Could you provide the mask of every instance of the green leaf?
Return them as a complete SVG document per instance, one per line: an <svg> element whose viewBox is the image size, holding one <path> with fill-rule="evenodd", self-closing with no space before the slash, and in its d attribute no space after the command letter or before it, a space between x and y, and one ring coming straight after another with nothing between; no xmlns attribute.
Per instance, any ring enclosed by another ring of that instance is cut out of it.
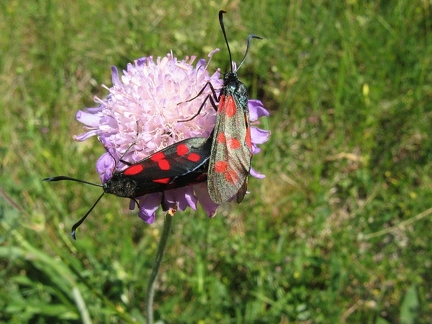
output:
<svg viewBox="0 0 432 324"><path fill-rule="evenodd" d="M418 316L419 301L418 298L416 286L415 284L412 284L407 291L402 302L401 307L400 317L401 321L402 324L411 324L415 323L416 319Z"/></svg>

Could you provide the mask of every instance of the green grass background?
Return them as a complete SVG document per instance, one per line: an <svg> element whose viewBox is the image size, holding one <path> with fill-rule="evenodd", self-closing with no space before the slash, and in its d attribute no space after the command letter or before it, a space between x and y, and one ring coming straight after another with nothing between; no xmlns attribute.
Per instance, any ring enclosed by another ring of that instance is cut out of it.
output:
<svg viewBox="0 0 432 324"><path fill-rule="evenodd" d="M321 1L268 0L252 1L101 1L6 0L0 2L0 297L0 321L14 323L115 323L144 322L145 289L164 218L160 212L156 223L149 226L128 210L128 201L111 195L104 198L79 230L77 242L70 238L70 228L101 194L99 189L74 183L41 183L41 178L62 174L99 182L93 164L104 151L95 138L82 143L73 142L72 135L84 132L74 116L79 109L94 106L93 95L106 96L101 84L111 85L110 65L124 68L128 62L146 55L162 56L171 50L180 58L190 54L205 57L215 46L223 49L212 61L211 68L228 69L228 59L216 12L226 9L225 21L235 61L242 57L249 32L264 36L264 41L254 41L248 58L239 75L249 88L251 97L261 99L272 114L261 126L272 131L271 140L262 146L263 152L254 158L253 166L268 176L263 180L250 179L250 193L241 205L233 203L220 206L217 218L209 220L202 210L177 213L155 296L155 318L174 323L432 323L432 221L432 163L432 4L431 0Z"/></svg>

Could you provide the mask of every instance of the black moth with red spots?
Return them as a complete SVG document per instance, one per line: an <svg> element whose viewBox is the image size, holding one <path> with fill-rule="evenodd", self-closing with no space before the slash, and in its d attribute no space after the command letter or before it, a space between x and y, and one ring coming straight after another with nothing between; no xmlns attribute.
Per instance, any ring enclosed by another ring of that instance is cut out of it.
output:
<svg viewBox="0 0 432 324"><path fill-rule="evenodd" d="M212 135L208 138L191 138L178 142L155 153L149 157L128 166L125 170L114 172L112 177L102 185L89 182L65 176L59 176L46 178L42 181L56 181L69 180L89 184L95 186L102 187L104 192L101 195L89 210L72 228L72 237L76 239L75 233L77 228L81 225L105 193L132 199L151 193L162 192L166 190L178 188L206 181L207 179L208 162L212 144Z"/></svg>
<svg viewBox="0 0 432 324"><path fill-rule="evenodd" d="M210 155L211 143L210 139L206 138L190 138L171 145L143 160L129 166L124 170L120 172L115 172L112 177L103 186L104 192L121 197L134 198L147 194L181 187L196 183L203 182L207 179L208 160Z"/></svg>
<svg viewBox="0 0 432 324"><path fill-rule="evenodd" d="M196 117L204 106L205 102L209 100L217 112L208 171L208 193L212 200L217 204L221 204L236 196L236 200L239 204L243 199L247 190L247 178L250 172L252 155L252 147L249 120L248 97L246 86L241 82L237 76L237 72L244 62L248 52L252 38L263 39L253 34L248 36L247 47L243 59L234 71L231 53L224 26L223 19L223 14L227 12L221 10L219 13L219 21L226 43L231 65L231 71L225 73L223 86L218 96L215 90L209 81L194 98L187 100L189 101L193 100L203 93L204 90L208 85L213 93L206 97L198 112L192 117L184 121L188 121Z"/></svg>
<svg viewBox="0 0 432 324"><path fill-rule="evenodd" d="M249 50L250 42L252 38L262 39L255 35L249 35L247 47L244 57L237 68L233 71L232 57L223 22L223 14L226 11L219 11L219 21L226 43L230 61L231 71L224 74L224 85L219 95L219 101L212 145L212 150L209 163L208 178L208 188L209 194L213 201L219 204L228 200L235 196L238 203L242 202L247 190L247 178L250 172L252 153L251 133L250 132L247 87L237 78L237 72L243 63Z"/></svg>

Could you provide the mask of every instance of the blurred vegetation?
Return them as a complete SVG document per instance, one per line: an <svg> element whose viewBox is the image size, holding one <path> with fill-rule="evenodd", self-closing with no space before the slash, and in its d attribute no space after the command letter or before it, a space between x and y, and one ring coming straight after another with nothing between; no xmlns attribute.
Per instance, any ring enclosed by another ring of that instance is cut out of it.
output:
<svg viewBox="0 0 432 324"><path fill-rule="evenodd" d="M209 220L202 210L177 213L155 296L156 319L169 323L432 323L431 247L432 167L432 4L431 0L319 1L286 1L282 0L205 2L199 1L93 1L8 0L0 2L0 225L0 321L12 323L119 323L144 321L145 289L163 221L163 213L150 227L128 210L128 201L114 196L105 197L79 231L77 242L70 238L70 226L87 211L101 191L75 183L43 184L40 179L54 175L67 175L99 182L93 164L104 151L95 138L79 144L71 136L84 132L74 116L79 109L94 106L93 95L106 96L101 84L111 85L110 65L124 68L128 62L145 55L162 56L172 49L176 57L195 55L202 57L217 46L223 50L212 61L211 68L228 69L228 59L217 19L217 10L226 9L225 21L235 61L241 59L249 32L266 38L255 42L239 75L250 89L251 98L260 98L272 114L261 127L272 130L272 136L253 161L255 169L266 174L265 180L250 179L250 193L242 204L224 204L215 218Z"/></svg>

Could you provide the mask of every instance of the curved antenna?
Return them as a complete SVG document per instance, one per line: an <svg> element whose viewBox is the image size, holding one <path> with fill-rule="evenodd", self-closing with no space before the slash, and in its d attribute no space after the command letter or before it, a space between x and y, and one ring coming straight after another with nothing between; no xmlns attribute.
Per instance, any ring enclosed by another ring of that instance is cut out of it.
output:
<svg viewBox="0 0 432 324"><path fill-rule="evenodd" d="M66 176L57 176L53 177L45 178L41 181L57 181L68 180L82 183L103 188L103 185L98 184ZM78 222L73 225L71 233L73 239L76 240L76 229L84 222L87 217L98 203L102 197L105 193L104 191L89 210Z"/></svg>
<svg viewBox="0 0 432 324"><path fill-rule="evenodd" d="M223 14L227 12L223 10L220 10L219 13L219 20L220 24L223 34L224 38L226 42L227 48L229 55L230 62L231 68L231 72L233 72L232 63L232 57L229 45L226 34L223 19Z"/></svg>
<svg viewBox="0 0 432 324"><path fill-rule="evenodd" d="M260 39L264 39L262 37L252 34L248 36L247 45L247 47L243 58L239 65L237 67L235 71L233 71L232 56L227 38L223 20L223 14L226 13L224 10L220 10L219 13L219 21L227 47L227 48L229 55L230 62L231 68L231 72L237 72L244 62L248 53L250 46L252 37L253 38Z"/></svg>
<svg viewBox="0 0 432 324"><path fill-rule="evenodd" d="M103 187L103 185L98 184L79 179L73 178L66 176L56 176L54 177L50 177L42 179L42 181L57 181L68 180L82 183L90 185L99 187Z"/></svg>
<svg viewBox="0 0 432 324"><path fill-rule="evenodd" d="M264 39L262 37L252 34L251 33L248 37L247 43L247 47L243 58L239 65L237 66L236 71L237 72L240 68L244 62L248 53L250 46L252 38L260 39Z"/></svg>
<svg viewBox="0 0 432 324"><path fill-rule="evenodd" d="M98 203L105 193L103 192L96 201L93 205L83 217L76 223L72 226L71 234L73 239L76 240L76 229L84 222L87 217Z"/></svg>

